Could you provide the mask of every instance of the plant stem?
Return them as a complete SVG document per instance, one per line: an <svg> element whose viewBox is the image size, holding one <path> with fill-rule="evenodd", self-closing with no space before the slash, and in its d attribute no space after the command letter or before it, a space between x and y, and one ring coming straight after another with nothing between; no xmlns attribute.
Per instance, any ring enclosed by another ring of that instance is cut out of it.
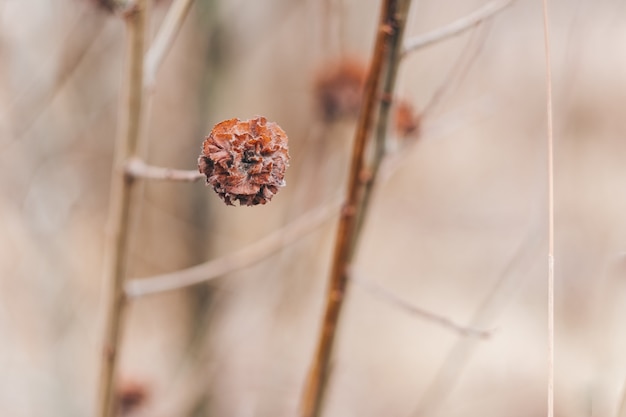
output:
<svg viewBox="0 0 626 417"><path fill-rule="evenodd" d="M452 37L459 35L477 25L501 11L512 4L516 0L496 0L489 3L469 14L447 25L424 34L408 39L404 47L402 54L403 59L409 54L420 49Z"/></svg>
<svg viewBox="0 0 626 417"><path fill-rule="evenodd" d="M134 157L127 162L125 170L128 176L135 179L140 179L160 181L196 182L206 178L205 174L201 173L196 170L182 170L165 167L152 166L145 163L142 159Z"/></svg>
<svg viewBox="0 0 626 417"><path fill-rule="evenodd" d="M134 179L125 173L125 163L132 157L136 156L139 141L142 105L144 38L146 15L146 0L136 0L132 10L125 14L127 30L127 50L125 84L123 95L122 115L124 120L120 127L117 140L111 191L111 202L109 222L111 233L107 246L107 253L105 278L110 288L106 326L103 347L102 369L99 390L99 401L98 416L103 417L112 417L115 411L113 393L121 331L121 325L126 304L126 297L124 291L124 281L127 270L129 231L132 203Z"/></svg>
<svg viewBox="0 0 626 417"><path fill-rule="evenodd" d="M555 301L554 290L554 242L555 238L554 225L554 139L553 116L553 98L552 80L550 23L548 9L548 0L542 0L543 10L544 36L546 81L546 106L547 128L547 143L548 159L547 164L548 200L548 266L547 287L548 321L547 325L548 335L548 356L547 360L548 364L547 399L547 417L554 417L554 351L555 347L554 322L554 305Z"/></svg>
<svg viewBox="0 0 626 417"><path fill-rule="evenodd" d="M388 122L390 110L393 103L393 98L398 69L402 56L402 52L403 38L410 1L399 1L398 10L395 17L394 30L387 48L385 61L387 62L387 67L383 77L381 97L382 97L378 111L374 143L374 150L367 180L364 185L362 204L362 209L357 220L356 232L354 233L352 245L352 253L356 250L357 243L367 215L374 187L377 181L379 170L386 153L386 142Z"/></svg>
<svg viewBox="0 0 626 417"><path fill-rule="evenodd" d="M463 337L469 337L481 339L486 339L492 336L492 332L487 330L481 330L477 328L460 325L446 317L415 305L375 282L366 278L352 270L350 281L360 286L379 299L388 303L388 304L419 318L434 323Z"/></svg>
<svg viewBox="0 0 626 417"><path fill-rule="evenodd" d="M353 247L356 242L357 222L362 210L362 198L364 191L364 179L366 171L365 156L375 119L375 114L380 98L380 87L385 68L390 63L385 61L390 57L389 50L399 26L402 26L405 18L400 12L408 7L409 0L382 0L380 19L371 63L353 146L351 165L348 178L347 196L341 211L328 287L322 326L314 358L306 382L300 410L302 417L316 417L320 415L323 403L323 396L327 383L331 356L341 310L346 293L348 277L348 269L353 257Z"/></svg>
<svg viewBox="0 0 626 417"><path fill-rule="evenodd" d="M256 264L288 246L306 235L314 231L336 215L336 210L339 205L339 201L310 210L297 219L254 243L228 255L197 265L170 273L144 278L129 279L125 285L126 297L135 298L186 288L192 285L200 284L243 268Z"/></svg>
<svg viewBox="0 0 626 417"><path fill-rule="evenodd" d="M154 40L145 57L144 77L145 87L149 88L154 86L157 72L165 56L170 49L176 36L181 28L184 21L194 0L174 0L168 11Z"/></svg>

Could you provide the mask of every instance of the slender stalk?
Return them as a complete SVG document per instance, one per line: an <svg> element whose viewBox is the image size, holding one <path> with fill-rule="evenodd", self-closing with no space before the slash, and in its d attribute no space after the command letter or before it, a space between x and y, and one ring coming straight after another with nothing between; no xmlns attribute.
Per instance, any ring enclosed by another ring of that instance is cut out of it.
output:
<svg viewBox="0 0 626 417"><path fill-rule="evenodd" d="M176 36L177 35L194 0L174 0L168 11L160 28L152 44L145 57L144 77L145 87L153 87L158 69L165 56L170 49Z"/></svg>
<svg viewBox="0 0 626 417"><path fill-rule="evenodd" d="M347 196L341 211L327 293L325 311L317 346L305 385L300 412L301 417L316 417L320 415L323 403L323 396L329 375L329 365L340 315L346 293L348 278L348 268L352 260L353 247L356 242L357 220L361 212L366 164L366 150L371 137L371 132L375 122L376 110L379 103L381 82L389 56L388 51L395 35L405 19L399 20L401 11L409 0L383 0L381 6L380 22L378 27L373 55L365 88L363 101L355 136L348 179Z"/></svg>
<svg viewBox="0 0 626 417"><path fill-rule="evenodd" d="M127 268L130 216L131 212L134 180L126 174L124 169L126 161L137 153L140 130L142 103L144 39L146 15L146 0L137 0L132 10L125 14L127 30L127 47L126 70L122 109L124 122L119 129L112 182L109 224L111 235L108 242L105 279L110 286L106 327L104 340L102 365L99 389L99 401L98 416L103 417L110 417L114 415L113 392L122 322L126 303L126 299L123 288Z"/></svg>
<svg viewBox="0 0 626 417"><path fill-rule="evenodd" d="M470 337L482 339L488 339L492 334L492 332L471 327L461 325L446 317L415 305L399 296L377 283L364 277L360 274L356 274L353 270L350 277L351 281L365 289L378 298L397 308L421 319L434 323L463 337Z"/></svg>
<svg viewBox="0 0 626 417"><path fill-rule="evenodd" d="M194 182L207 178L206 176L196 170L182 170L165 167L152 166L147 164L141 159L136 157L129 160L126 165L125 171L128 176L135 179L139 178L148 180L165 181Z"/></svg>
<svg viewBox="0 0 626 417"><path fill-rule="evenodd" d="M211 260L202 264L170 273L145 278L131 279L126 283L125 288L127 296L133 298L182 289L192 285L196 285L252 265L261 261L318 228L335 215L340 202L336 202L309 211L293 222L252 244L236 252L231 253L223 257Z"/></svg>
<svg viewBox="0 0 626 417"><path fill-rule="evenodd" d="M454 36L459 35L475 26L485 20L493 16L512 4L515 0L497 0L489 3L469 14L445 26L432 31L425 34L410 38L406 41L402 55L403 58L412 52L431 45Z"/></svg>
<svg viewBox="0 0 626 417"><path fill-rule="evenodd" d="M553 149L554 147L553 120L552 87L552 76L550 44L550 29L548 11L548 0L542 0L543 4L544 37L545 51L546 87L547 142L548 156L547 178L548 182L548 295L548 372L547 395L547 417L553 417L554 413L554 298L554 154Z"/></svg>
<svg viewBox="0 0 626 417"><path fill-rule="evenodd" d="M616 417L626 417L626 380L625 383L622 389L621 398L619 406Z"/></svg>
<svg viewBox="0 0 626 417"><path fill-rule="evenodd" d="M403 38L410 1L404 1L399 4L394 25L395 30L391 35L387 49L387 55L385 59L387 63L387 67L384 73L382 85L382 91L380 95L382 99L379 105L375 132L374 147L373 155L368 174L367 179L364 184L364 189L362 203L362 209L357 221L356 231L352 245L352 251L354 252L369 209L372 195L375 185L378 179L379 170L386 153L386 141L389 116L392 103L399 64L400 64Z"/></svg>

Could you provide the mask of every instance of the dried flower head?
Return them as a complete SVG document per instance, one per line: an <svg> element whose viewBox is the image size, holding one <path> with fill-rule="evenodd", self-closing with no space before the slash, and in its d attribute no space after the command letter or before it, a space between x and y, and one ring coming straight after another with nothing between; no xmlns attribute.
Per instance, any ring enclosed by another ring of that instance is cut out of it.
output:
<svg viewBox="0 0 626 417"><path fill-rule="evenodd" d="M119 5L117 0L89 0L89 2L93 4L96 7L100 9L110 13L114 13L116 9Z"/></svg>
<svg viewBox="0 0 626 417"><path fill-rule="evenodd" d="M353 59L348 59L329 66L322 71L317 77L314 85L316 105L318 109L325 121L329 122L344 118L357 117L359 111L363 93L367 72L366 66L360 61Z"/></svg>
<svg viewBox="0 0 626 417"><path fill-rule="evenodd" d="M127 380L119 384L116 395L116 399L118 414L122 416L127 415L145 405L149 397L149 390L147 386L139 381Z"/></svg>
<svg viewBox="0 0 626 417"><path fill-rule="evenodd" d="M410 102L403 100L398 100L395 105L394 114L394 126L397 133L400 137L406 138L412 136L418 136L419 132L421 119L419 113L416 112Z"/></svg>
<svg viewBox="0 0 626 417"><path fill-rule="evenodd" d="M207 176L207 184L210 184L227 205L234 205L234 201L239 201L239 204L248 206L268 203L279 188L285 185L284 176L289 160L287 135L276 123L268 122L263 116L244 121L234 118L218 123L205 140L198 162L199 171Z"/></svg>

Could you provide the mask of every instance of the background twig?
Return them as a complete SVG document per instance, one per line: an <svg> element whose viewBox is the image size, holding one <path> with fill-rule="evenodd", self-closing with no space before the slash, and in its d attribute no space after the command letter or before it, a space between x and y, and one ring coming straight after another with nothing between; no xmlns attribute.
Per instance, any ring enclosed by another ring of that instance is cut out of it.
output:
<svg viewBox="0 0 626 417"><path fill-rule="evenodd" d="M170 49L174 39L175 39L194 0L174 0L168 11L154 40L145 57L144 76L145 87L153 87L158 69L165 56Z"/></svg>
<svg viewBox="0 0 626 417"><path fill-rule="evenodd" d="M134 180L127 176L124 170L125 162L137 153L142 109L144 37L146 16L146 0L137 0L133 10L125 16L127 28L127 62L125 87L123 101L124 122L119 130L112 183L109 225L111 229L111 236L108 243L105 279L110 287L106 328L103 349L103 359L99 389L99 405L98 416L103 417L110 417L114 414L113 393L114 383L121 332L121 325L126 304L126 299L123 288L124 280L127 270L130 216L133 198Z"/></svg>
<svg viewBox="0 0 626 417"><path fill-rule="evenodd" d="M126 285L126 294L130 297L139 297L169 291L173 291L203 282L252 265L261 261L276 252L293 243L300 238L316 229L336 214L339 204L338 202L310 211L291 223L241 250L211 261L182 270L157 276L129 280Z"/></svg>
<svg viewBox="0 0 626 417"><path fill-rule="evenodd" d="M373 281L365 278L362 274L356 273L352 271L349 279L359 285L378 298L410 314L437 324L462 336L467 337L473 337L485 339L491 336L491 332L461 325L445 317L414 305Z"/></svg>
<svg viewBox="0 0 626 417"><path fill-rule="evenodd" d="M475 26L484 20L493 16L505 8L512 4L515 0L498 0L489 3L475 11L441 28L432 31L425 34L416 36L408 39L405 44L402 53L403 58L412 52L454 36L459 35Z"/></svg>
<svg viewBox="0 0 626 417"><path fill-rule="evenodd" d="M547 393L547 413L548 417L553 417L554 413L554 155L553 150L554 146L553 125L552 90L552 71L550 55L550 29L548 11L548 0L543 0L543 10L545 57L546 83L546 100L548 164L547 169L548 195L548 266L547 288L548 320L547 326L548 334L548 370Z"/></svg>

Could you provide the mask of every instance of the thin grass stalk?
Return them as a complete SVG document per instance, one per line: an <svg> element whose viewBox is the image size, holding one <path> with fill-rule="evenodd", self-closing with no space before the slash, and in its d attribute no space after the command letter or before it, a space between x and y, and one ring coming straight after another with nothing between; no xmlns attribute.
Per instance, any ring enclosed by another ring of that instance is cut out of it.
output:
<svg viewBox="0 0 626 417"><path fill-rule="evenodd" d="M398 26L400 11L405 9L404 5L409 0L383 0L381 6L380 21L378 26L373 55L364 92L364 98L355 135L348 179L347 196L341 211L326 299L326 304L320 333L314 357L305 384L300 413L301 417L318 417L321 413L325 391L329 377L329 366L341 311L346 294L349 267L352 260L353 246L356 242L357 222L363 208L362 204L365 184L364 175L366 168L366 150L370 141L380 97L381 85L384 72L389 66L390 48Z"/></svg>
<svg viewBox="0 0 626 417"><path fill-rule="evenodd" d="M547 325L548 329L548 351L547 366L548 370L547 393L547 417L554 417L554 348L555 344L554 335L554 140L553 117L552 82L552 74L550 40L550 28L548 10L548 0L542 0L543 6L546 82L546 101L547 135L548 165L547 170L548 192L548 268L547 287L548 321Z"/></svg>
<svg viewBox="0 0 626 417"><path fill-rule="evenodd" d="M127 301L124 290L124 282L127 272L129 233L135 180L125 172L125 164L129 159L136 156L140 134L141 117L143 96L143 67L147 0L136 0L132 10L125 15L127 34L127 49L125 81L123 93L121 116L124 121L119 130L115 150L115 157L111 191L111 202L109 218L110 235L107 247L105 282L110 286L108 304L99 390L99 401L97 415L101 417L112 417L115 412L113 396L123 318Z"/></svg>

